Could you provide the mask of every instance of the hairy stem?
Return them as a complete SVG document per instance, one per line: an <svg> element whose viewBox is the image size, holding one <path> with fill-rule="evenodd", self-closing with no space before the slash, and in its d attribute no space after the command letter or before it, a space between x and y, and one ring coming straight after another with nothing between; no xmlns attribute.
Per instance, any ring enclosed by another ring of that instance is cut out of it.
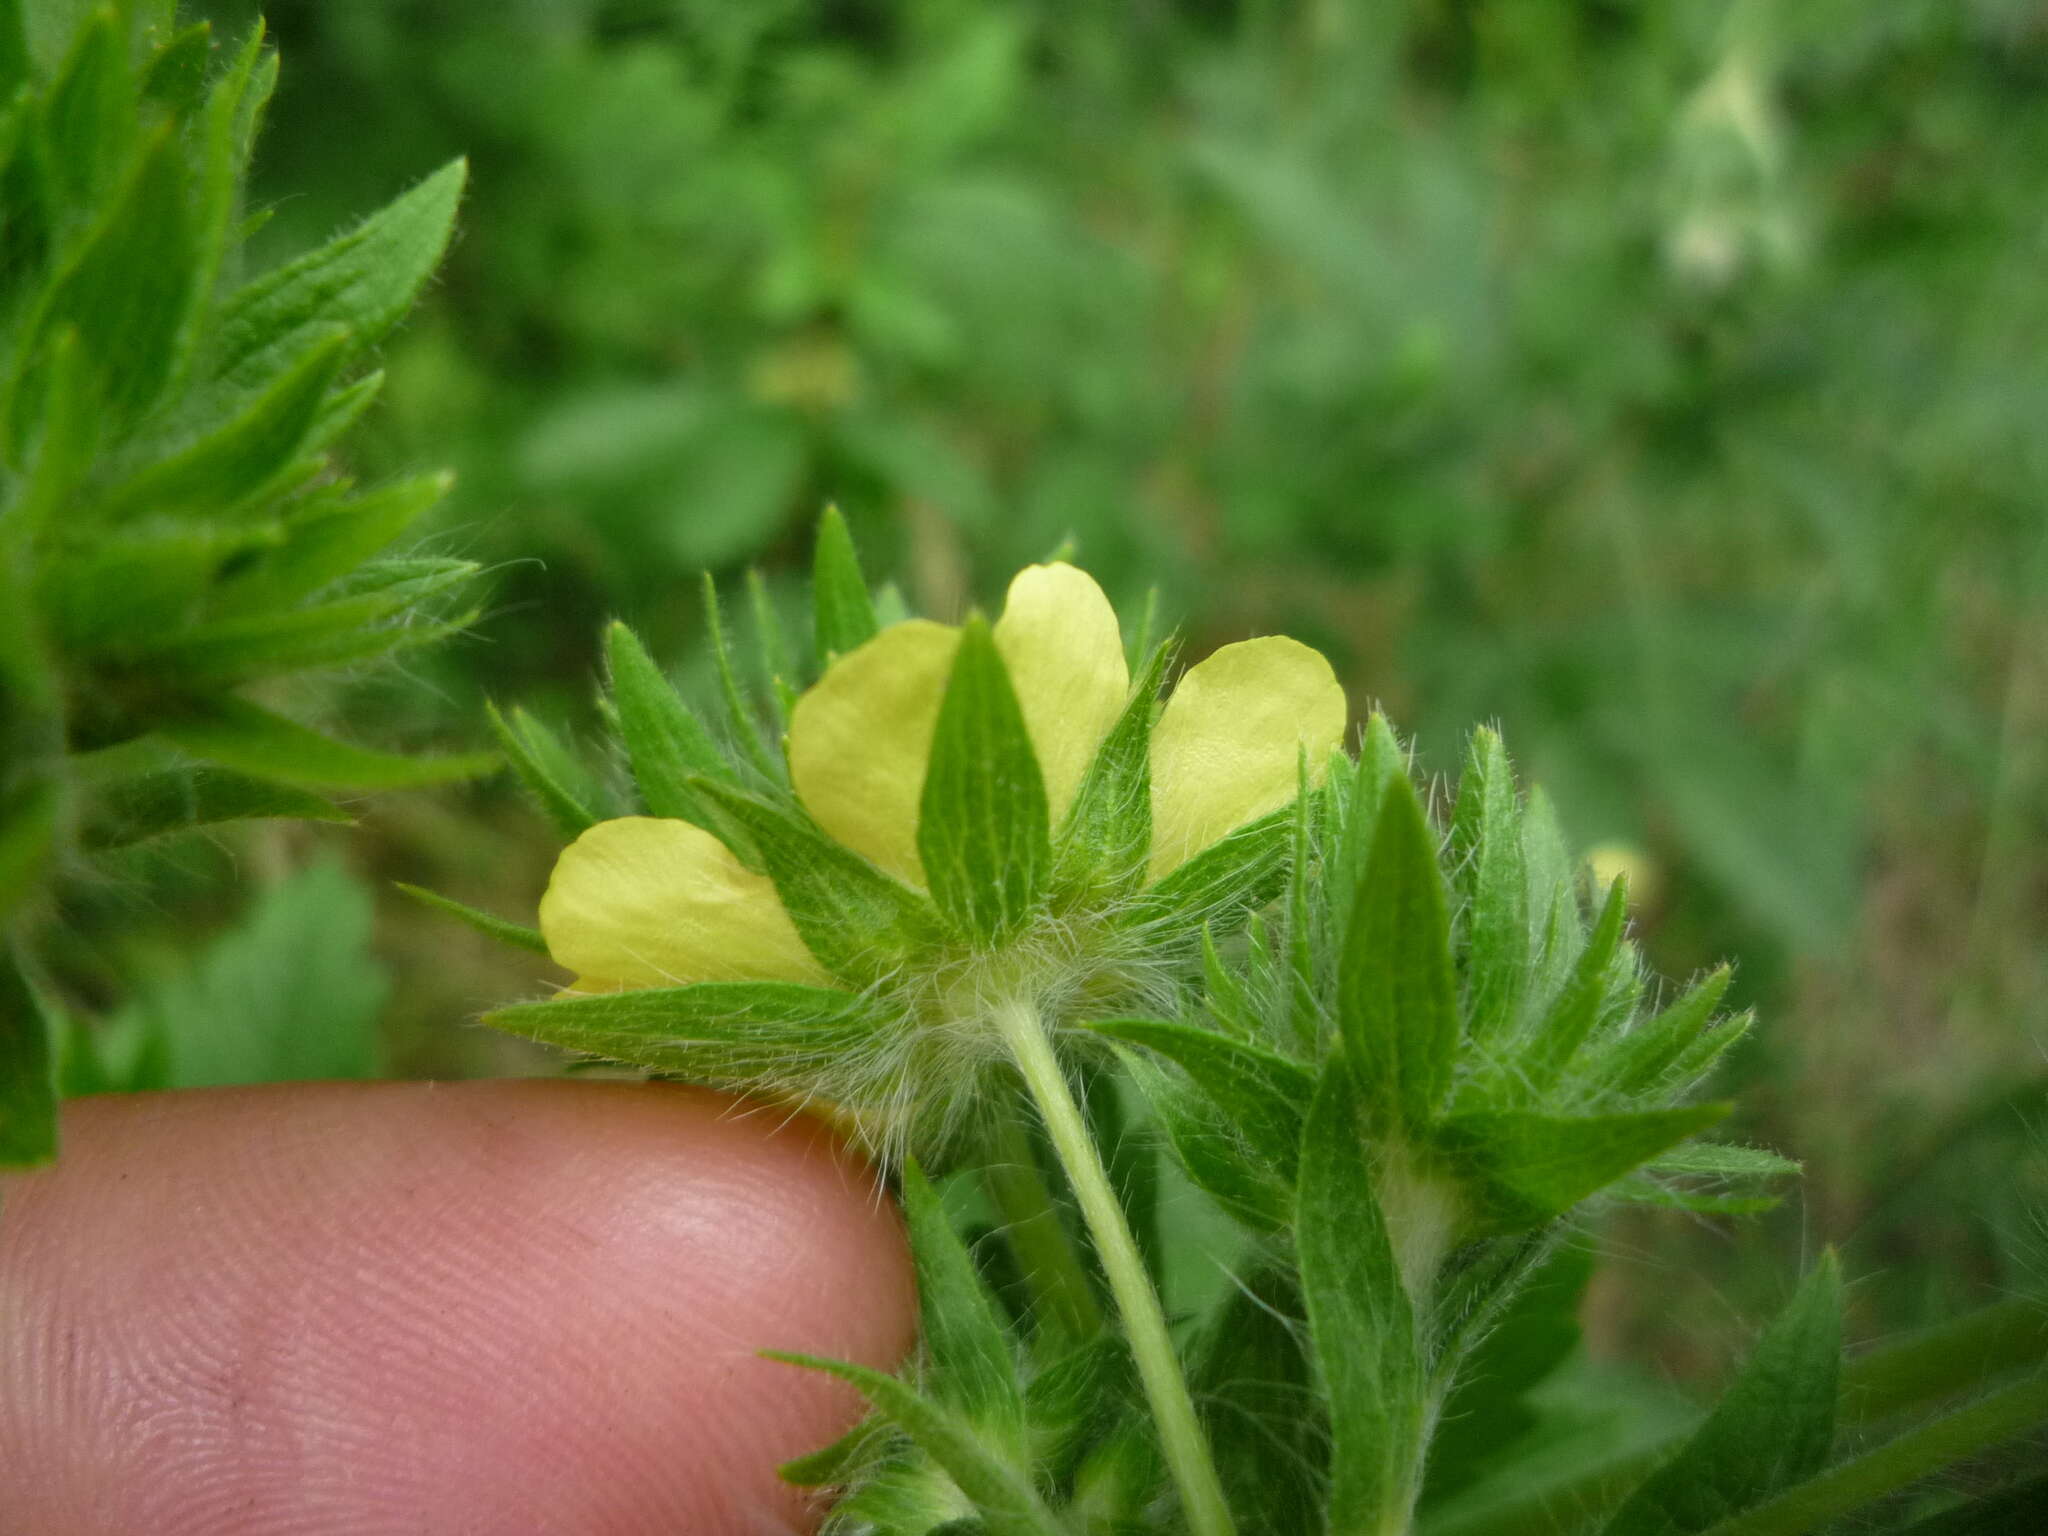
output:
<svg viewBox="0 0 2048 1536"><path fill-rule="evenodd" d="M1195 1536L1234 1536L1234 1526L1184 1378L1162 1308L1101 1159L1039 1015L1026 1003L1000 1005L993 1016L1036 1104L1095 1243L1109 1285L1126 1327L1140 1379L1156 1420L1166 1461L1179 1491L1188 1525Z"/></svg>
<svg viewBox="0 0 2048 1536"><path fill-rule="evenodd" d="M1006 1115L994 1141L996 1157L983 1171L986 1186L1004 1224L1004 1232L1043 1320L1077 1343L1100 1332L1104 1319L1089 1273L1066 1229L1025 1127Z"/></svg>

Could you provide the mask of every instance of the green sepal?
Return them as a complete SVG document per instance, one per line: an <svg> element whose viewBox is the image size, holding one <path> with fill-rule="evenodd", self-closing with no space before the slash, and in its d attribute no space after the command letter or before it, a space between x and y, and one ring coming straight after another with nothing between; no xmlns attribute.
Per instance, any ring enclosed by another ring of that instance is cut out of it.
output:
<svg viewBox="0 0 2048 1536"><path fill-rule="evenodd" d="M485 1015L486 1024L545 1044L728 1086L764 1085L787 1088L811 1077L869 1038L876 1022L858 997L836 989L781 982L705 982L680 987L635 989L613 993L564 995L548 1001L516 1005Z"/></svg>
<svg viewBox="0 0 2048 1536"><path fill-rule="evenodd" d="M934 905L966 939L992 942L1000 940L1022 926L1039 907L1050 871L1050 829L1043 778L1016 696L986 620L977 613L964 625L936 720L918 818L917 843Z"/></svg>
<svg viewBox="0 0 2048 1536"><path fill-rule="evenodd" d="M1512 767L1498 733L1483 726L1474 733L1458 791L1451 827L1451 862L1463 929L1465 1025L1475 1041L1509 1032L1516 1022L1527 977L1529 954L1528 891L1521 822Z"/></svg>
<svg viewBox="0 0 2048 1536"><path fill-rule="evenodd" d="M1530 1096L1540 1099L1558 1082L1576 1054L1599 1027L1608 1008L1627 910L1627 878L1617 877L1608 888L1598 920L1567 981L1515 1063L1514 1075Z"/></svg>
<svg viewBox="0 0 2048 1536"><path fill-rule="evenodd" d="M278 543L219 584L209 604L215 617L224 618L282 608L350 575L367 559L393 542L448 493L454 477L443 471L399 482L348 498L317 501L292 515Z"/></svg>
<svg viewBox="0 0 2048 1536"><path fill-rule="evenodd" d="M765 578L757 567L749 567L745 577L756 642L755 654L764 671L778 736L786 735L789 715L798 696L791 680L797 677L797 660L777 611Z"/></svg>
<svg viewBox="0 0 2048 1536"><path fill-rule="evenodd" d="M81 809L80 843L88 849L105 851L200 827L240 819L280 818L347 823L352 817L330 801L298 786L270 781L216 767L198 766L158 770L98 785L86 794Z"/></svg>
<svg viewBox="0 0 2048 1536"><path fill-rule="evenodd" d="M727 718L727 728L733 740L764 780L780 783L787 774L766 747L734 665L715 582L707 570L701 579L706 628Z"/></svg>
<svg viewBox="0 0 2048 1536"><path fill-rule="evenodd" d="M1234 930L1250 912L1274 899L1283 888L1293 815L1291 805L1239 826L1140 893L1118 919L1126 927L1153 930L1162 936L1187 935L1190 942L1209 925L1219 932Z"/></svg>
<svg viewBox="0 0 2048 1536"><path fill-rule="evenodd" d="M788 915L816 959L850 984L865 985L882 979L938 939L938 915L924 898L818 831L808 821L760 798L702 776L691 781L691 788L737 823L751 839Z"/></svg>
<svg viewBox="0 0 2048 1536"><path fill-rule="evenodd" d="M600 820L566 784L559 765L567 752L540 721L521 706L514 706L509 718L499 710L495 702L486 701L485 715L509 766L547 819L565 839L572 840Z"/></svg>
<svg viewBox="0 0 2048 1536"><path fill-rule="evenodd" d="M856 1364L778 1351L763 1351L764 1358L828 1373L852 1384L881 1412L908 1434L946 1473L976 1507L989 1536L1068 1536L1064 1527L1043 1504L1026 1474L990 1450L970 1425L893 1376Z"/></svg>
<svg viewBox="0 0 2048 1536"><path fill-rule="evenodd" d="M44 98L43 129L60 200L75 205L92 206L109 190L134 135L135 88L131 79L125 33L110 6L87 18Z"/></svg>
<svg viewBox="0 0 2048 1536"><path fill-rule="evenodd" d="M813 599L816 646L820 667L829 665L833 657L851 652L879 632L878 618L847 523L837 507L828 505L819 522L813 556Z"/></svg>
<svg viewBox="0 0 2048 1536"><path fill-rule="evenodd" d="M404 882L395 882L397 889L432 909L453 917L486 936L513 947L544 955L550 953L544 938L538 930L509 921L436 892Z"/></svg>
<svg viewBox="0 0 2048 1536"><path fill-rule="evenodd" d="M1378 1109L1341 1056L1328 1065L1309 1112L1302 1148L1295 1234L1311 1347L1330 1412L1331 1450L1325 1513L1329 1530L1349 1532L1404 1531L1416 1495L1425 1429L1426 1381L1413 1305L1405 1288L1366 1159Z"/></svg>
<svg viewBox="0 0 2048 1536"><path fill-rule="evenodd" d="M906 1160L902 1175L902 1204L917 1273L922 1339L930 1364L929 1391L1001 1451L1007 1461L1016 1462L1025 1452L1025 1401L1010 1333L999 1317L969 1251L956 1232L938 1196L914 1160Z"/></svg>
<svg viewBox="0 0 2048 1536"><path fill-rule="evenodd" d="M886 1418L871 1414L837 1440L818 1450L782 1463L776 1470L780 1479L795 1486L809 1488L842 1487L859 1479L862 1473L882 1459L889 1445L899 1434Z"/></svg>
<svg viewBox="0 0 2048 1536"><path fill-rule="evenodd" d="M1523 856L1529 887L1528 907L1532 932L1531 982L1525 1002L1532 1007L1546 1007L1569 977L1572 964L1585 943L1579 892L1579 865L1572 855L1551 800L1540 785L1528 791L1523 819Z"/></svg>
<svg viewBox="0 0 2048 1536"><path fill-rule="evenodd" d="M1256 1040L1264 1033L1264 1021L1258 1014L1245 978L1224 960L1209 926L1204 924L1201 939L1203 978L1202 1006L1210 1021L1231 1038L1244 1041Z"/></svg>
<svg viewBox="0 0 2048 1536"><path fill-rule="evenodd" d="M1731 980L1731 970L1724 964L1696 983L1665 1009L1618 1039L1604 1052L1596 1070L1603 1087L1627 1095L1649 1092L1666 1083L1673 1066L1704 1035Z"/></svg>
<svg viewBox="0 0 2048 1536"><path fill-rule="evenodd" d="M182 443L108 490L100 514L115 519L137 511L176 512L195 507L226 509L251 498L294 462L307 442L350 347L350 336L340 326L309 327L297 351L259 388L234 401L215 404L233 407L233 414L209 412L182 434Z"/></svg>
<svg viewBox="0 0 2048 1536"><path fill-rule="evenodd" d="M1397 774L1384 789L1362 887L1356 894L1339 968L1338 1019L1346 1049L1383 1131L1398 1125L1421 1129L1434 1117L1448 1089L1459 1041L1459 1022L1448 916L1435 834L1411 781Z"/></svg>
<svg viewBox="0 0 2048 1536"><path fill-rule="evenodd" d="M378 752L340 742L242 699L223 698L196 705L160 726L163 736L194 755L253 776L312 786L327 785L379 789L418 787L477 777L499 767L499 758L487 753L418 758Z"/></svg>
<svg viewBox="0 0 2048 1536"><path fill-rule="evenodd" d="M174 35L154 56L143 73L142 96L177 117L189 115L202 101L213 48L211 24L203 21L187 26Z"/></svg>
<svg viewBox="0 0 2048 1536"><path fill-rule="evenodd" d="M1189 1025L1163 1020L1133 1018L1091 1022L1090 1031L1153 1051L1177 1064L1254 1151L1285 1183L1292 1184L1297 1170L1303 1126L1316 1081L1312 1070L1261 1047Z"/></svg>
<svg viewBox="0 0 2048 1536"><path fill-rule="evenodd" d="M1149 747L1160 684L1170 657L1170 647L1162 644L1145 659L1129 701L1096 750L1057 832L1055 886L1058 890L1125 894L1143 884L1152 835Z"/></svg>
<svg viewBox="0 0 2048 1536"><path fill-rule="evenodd" d="M1713 1214L1752 1214L1776 1207L1781 1198L1768 1186L1801 1173L1801 1164L1764 1149L1727 1144L1694 1142L1678 1145L1650 1160L1641 1171L1617 1183L1614 1192L1618 1198L1634 1203Z"/></svg>
<svg viewBox="0 0 2048 1536"><path fill-rule="evenodd" d="M1431 1145L1461 1179L1475 1235L1523 1231L1547 1222L1694 1134L1723 1119L1732 1106L1716 1103L1634 1113L1581 1117L1560 1117L1521 1112L1482 1112L1447 1116L1431 1132Z"/></svg>
<svg viewBox="0 0 2048 1536"><path fill-rule="evenodd" d="M1695 1083L1707 1075L1723 1055L1746 1038L1754 1023L1754 1013L1745 1011L1715 1023L1695 1036L1678 1055L1667 1072L1666 1081L1672 1083Z"/></svg>
<svg viewBox="0 0 2048 1536"><path fill-rule="evenodd" d="M1841 1287L1837 1261L1826 1251L1789 1304L1764 1334L1729 1390L1686 1444L1634 1491L1603 1529L1603 1536L1693 1536L1757 1504L1817 1471L1827 1460L1834 1439L1841 1346Z"/></svg>
<svg viewBox="0 0 2048 1536"><path fill-rule="evenodd" d="M1326 933L1333 949L1341 950L1344 937L1350 932L1353 907L1358 894L1366 888L1367 868L1386 790L1398 779L1407 778L1407 758L1386 716L1377 710L1370 715L1360 737L1357 759L1344 774L1332 771L1327 843L1329 850L1323 875L1328 913Z"/></svg>
<svg viewBox="0 0 2048 1536"><path fill-rule="evenodd" d="M374 344L402 318L445 251L466 178L466 162L458 158L332 242L257 279L232 296L224 307L210 369L211 388L227 395L262 386L320 330L337 325L347 328L355 351Z"/></svg>
<svg viewBox="0 0 2048 1536"><path fill-rule="evenodd" d="M605 643L611 690L618 726L641 797L651 815L686 820L720 836L745 863L758 868L758 854L732 821L691 787L692 778L702 776L731 782L732 770L707 730L650 657L635 633L620 621L607 628Z"/></svg>
<svg viewBox="0 0 2048 1536"><path fill-rule="evenodd" d="M0 1167L26 1167L48 1162L56 1154L57 1116L51 1020L10 950L0 945Z"/></svg>

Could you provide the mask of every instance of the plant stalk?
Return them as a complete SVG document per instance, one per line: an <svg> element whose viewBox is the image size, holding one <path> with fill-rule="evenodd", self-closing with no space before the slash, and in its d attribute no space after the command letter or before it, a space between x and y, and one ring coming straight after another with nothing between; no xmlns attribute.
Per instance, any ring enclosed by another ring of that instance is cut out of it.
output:
<svg viewBox="0 0 2048 1536"><path fill-rule="evenodd" d="M1038 1108L1095 1243L1097 1253L1128 1333L1139 1376L1157 1423L1163 1451L1193 1536L1234 1536L1235 1528L1183 1375L1163 1311L1110 1180L1039 1015L1029 1003L1000 1004L993 1017Z"/></svg>

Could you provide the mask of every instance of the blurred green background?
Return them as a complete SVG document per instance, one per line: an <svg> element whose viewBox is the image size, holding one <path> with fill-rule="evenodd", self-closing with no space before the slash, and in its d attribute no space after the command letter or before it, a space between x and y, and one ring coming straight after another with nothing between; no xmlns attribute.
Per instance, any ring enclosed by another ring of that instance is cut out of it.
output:
<svg viewBox="0 0 2048 1536"><path fill-rule="evenodd" d="M1908 1324L2048 1275L2048 922L2048 12L2041 0L1813 0L1800 7L1400 0L1369 4L626 0L307 0L263 6L285 68L258 164L262 256L304 250L459 152L474 165L457 244L437 286L385 351L388 391L350 450L365 477L448 463L461 475L431 541L493 565L494 607L475 635L336 699L366 734L479 725L483 697L520 703L590 744L599 623L622 614L686 677L704 668L695 573L761 568L768 603L793 600L827 498L919 605L950 615L1067 539L1122 604L1155 587L1194 648L1281 629L1326 648L1358 701L1382 700L1439 774L1473 722L1496 721L1582 845L1623 844L1638 862L1642 937L1669 976L1730 955L1765 1027L1733 1071L1745 1135L1809 1162L1803 1190L1759 1226L1639 1216L1614 1233L1595 1346L1649 1346L1676 1375L1711 1368L1717 1330L1781 1296L1797 1254L1845 1243L1871 1330ZM272 830L134 858L129 878L83 898L76 943L105 952L163 1018L214 1014L267 956L294 955L293 991L379 1035L384 1069L412 1074L542 1069L463 1022L550 976L391 893L404 878L528 921L556 841L504 784L373 802L358 829ZM236 36L256 6L192 6ZM194 967L194 910L219 937Z"/></svg>

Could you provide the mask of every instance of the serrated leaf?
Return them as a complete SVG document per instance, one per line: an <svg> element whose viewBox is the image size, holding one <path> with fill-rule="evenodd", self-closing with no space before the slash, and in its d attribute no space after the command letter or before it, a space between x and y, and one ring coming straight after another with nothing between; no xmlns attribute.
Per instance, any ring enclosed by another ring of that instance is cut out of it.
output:
<svg viewBox="0 0 2048 1536"><path fill-rule="evenodd" d="M836 506L828 506L818 525L813 561L813 594L814 626L819 665L827 665L834 657L852 651L879 632L878 619L848 526Z"/></svg>
<svg viewBox="0 0 2048 1536"><path fill-rule="evenodd" d="M1312 1070L1255 1045L1184 1024L1154 1019L1117 1019L1090 1023L1090 1031L1126 1043L1142 1046L1175 1062L1213 1103L1224 1118L1283 1181L1291 1184L1296 1173L1303 1126L1316 1083Z"/></svg>
<svg viewBox="0 0 2048 1536"><path fill-rule="evenodd" d="M786 811L729 786L699 778L691 786L736 821L751 838L789 916L813 954L834 973L857 985L879 980L937 939L937 915L924 898Z"/></svg>
<svg viewBox="0 0 2048 1536"><path fill-rule="evenodd" d="M1731 1108L1728 1104L1711 1104L1615 1115L1562 1117L1520 1112L1458 1114L1444 1118L1432 1136L1433 1144L1460 1173L1470 1204L1470 1218L1480 1231L1500 1233L1533 1228L1561 1214L1689 1136L1723 1119Z"/></svg>
<svg viewBox="0 0 2048 1536"><path fill-rule="evenodd" d="M445 250L466 177L466 162L458 159L327 245L251 282L228 301L222 313L210 372L213 385L228 395L261 386L318 330L338 325L348 330L356 350L376 343L406 312Z"/></svg>
<svg viewBox="0 0 2048 1536"><path fill-rule="evenodd" d="M303 447L348 351L349 334L338 326L308 327L299 352L284 362L262 388L231 402L234 414L197 419L170 434L184 439L180 446L112 488L101 503L100 514L113 519L139 511L175 512L197 506L220 510L236 505L288 466Z"/></svg>
<svg viewBox="0 0 2048 1536"><path fill-rule="evenodd" d="M934 904L965 937L986 942L998 941L1023 925L1038 908L1051 867L1049 816L1041 771L1008 674L985 619L975 614L963 628L937 716L920 806L917 844Z"/></svg>
<svg viewBox="0 0 2048 1536"><path fill-rule="evenodd" d="M485 1015L485 1023L527 1039L705 1081L786 1086L816 1073L866 1040L875 1024L857 996L834 989L779 982L705 982L681 987L640 989L604 994L567 994L550 1001L518 1005Z"/></svg>
<svg viewBox="0 0 2048 1536"><path fill-rule="evenodd" d="M44 1163L56 1154L57 1114L50 1023L11 952L0 946L0 1167L23 1167Z"/></svg>
<svg viewBox="0 0 2048 1536"><path fill-rule="evenodd" d="M1451 848L1456 892L1462 907L1466 1024L1475 1039L1483 1040L1511 1029L1517 1017L1527 977L1529 954L1528 894L1520 818L1512 767L1498 733L1483 727L1475 731L1458 791L1451 831Z"/></svg>
<svg viewBox="0 0 2048 1536"><path fill-rule="evenodd" d="M537 930L512 922L435 892L403 882L396 882L397 889L425 905L453 917L486 936L514 947L545 955L549 953L545 939Z"/></svg>
<svg viewBox="0 0 2048 1536"><path fill-rule="evenodd" d="M970 1253L957 1235L936 1193L914 1160L905 1163L902 1178L902 1204L917 1273L922 1337L931 1365L929 1390L1013 1462L1024 1456L1025 1404L1011 1338L997 1314Z"/></svg>
<svg viewBox="0 0 2048 1536"><path fill-rule="evenodd" d="M1608 888L1599 919L1575 963L1569 980L1548 1011L1516 1063L1516 1074L1530 1095L1540 1098L1558 1081L1575 1055L1599 1025L1608 1005L1627 911L1627 880L1618 876Z"/></svg>
<svg viewBox="0 0 2048 1536"><path fill-rule="evenodd" d="M1641 1484L1606 1525L1602 1536L1694 1536L1810 1475L1826 1462L1834 1436L1841 1343L1840 1277L1833 1253L1827 1252L1759 1342L1728 1392L1678 1453Z"/></svg>
<svg viewBox="0 0 2048 1536"><path fill-rule="evenodd" d="M225 769L201 766L156 771L99 786L88 799L82 813L81 843L90 850L117 848L202 826L243 819L276 818L347 822L350 815L330 801L297 786L267 781Z"/></svg>
<svg viewBox="0 0 2048 1536"><path fill-rule="evenodd" d="M480 776L500 765L494 754L477 754L415 758L377 752L340 742L242 699L228 698L197 704L160 726L163 736L190 752L228 768L259 777L312 786L332 785L376 789L418 787Z"/></svg>
<svg viewBox="0 0 2048 1536"><path fill-rule="evenodd" d="M730 781L732 770L706 729L654 663L632 629L616 621L607 629L606 648L612 695L618 715L618 725L642 799L651 814L685 820L725 836L731 819L720 816L689 787L692 778L700 775Z"/></svg>
<svg viewBox="0 0 2048 1536"><path fill-rule="evenodd" d="M1705 1031L1731 980L1731 970L1724 965L1709 973L1664 1010L1612 1043L1597 1066L1602 1085L1622 1094L1643 1093L1661 1084L1679 1058L1695 1045Z"/></svg>
<svg viewBox="0 0 2048 1536"><path fill-rule="evenodd" d="M211 600L211 612L223 618L285 607L354 572L363 562L393 542L445 495L454 482L451 475L439 473L399 482L354 497L317 502L293 515L277 545L219 584Z"/></svg>
<svg viewBox="0 0 2048 1536"><path fill-rule="evenodd" d="M937 1462L978 1510L989 1536L1065 1536L1061 1523L1046 1509L1025 1474L989 1450L968 1424L892 1376L856 1364L776 1351L763 1351L766 1358L834 1375L858 1388L877 1410L891 1419Z"/></svg>
<svg viewBox="0 0 2048 1536"><path fill-rule="evenodd" d="M510 767L547 819L565 840L573 840L599 819L568 786L555 765L567 752L547 732L546 727L521 706L515 706L509 718L492 702L486 702L486 717Z"/></svg>
<svg viewBox="0 0 2048 1536"><path fill-rule="evenodd" d="M1436 837L1411 782L1402 774L1386 785L1368 859L1364 887L1355 894L1339 970L1339 1024L1350 1060L1384 1130L1400 1124L1420 1129L1434 1116L1448 1089L1459 1040L1459 1024L1443 877L1438 866Z"/></svg>
<svg viewBox="0 0 2048 1536"><path fill-rule="evenodd" d="M76 655L125 654L181 632L201 607L217 571L270 537L263 529L153 523L101 534L88 546L48 550L40 574L38 607L51 640Z"/></svg>
<svg viewBox="0 0 2048 1536"><path fill-rule="evenodd" d="M1341 1057L1328 1066L1309 1113L1302 1149L1296 1228L1300 1275L1313 1353L1330 1411L1331 1451L1325 1518L1331 1531L1377 1532L1403 1530L1417 1493L1425 1432L1425 1379L1414 1313L1369 1172L1368 1149L1376 1107Z"/></svg>

